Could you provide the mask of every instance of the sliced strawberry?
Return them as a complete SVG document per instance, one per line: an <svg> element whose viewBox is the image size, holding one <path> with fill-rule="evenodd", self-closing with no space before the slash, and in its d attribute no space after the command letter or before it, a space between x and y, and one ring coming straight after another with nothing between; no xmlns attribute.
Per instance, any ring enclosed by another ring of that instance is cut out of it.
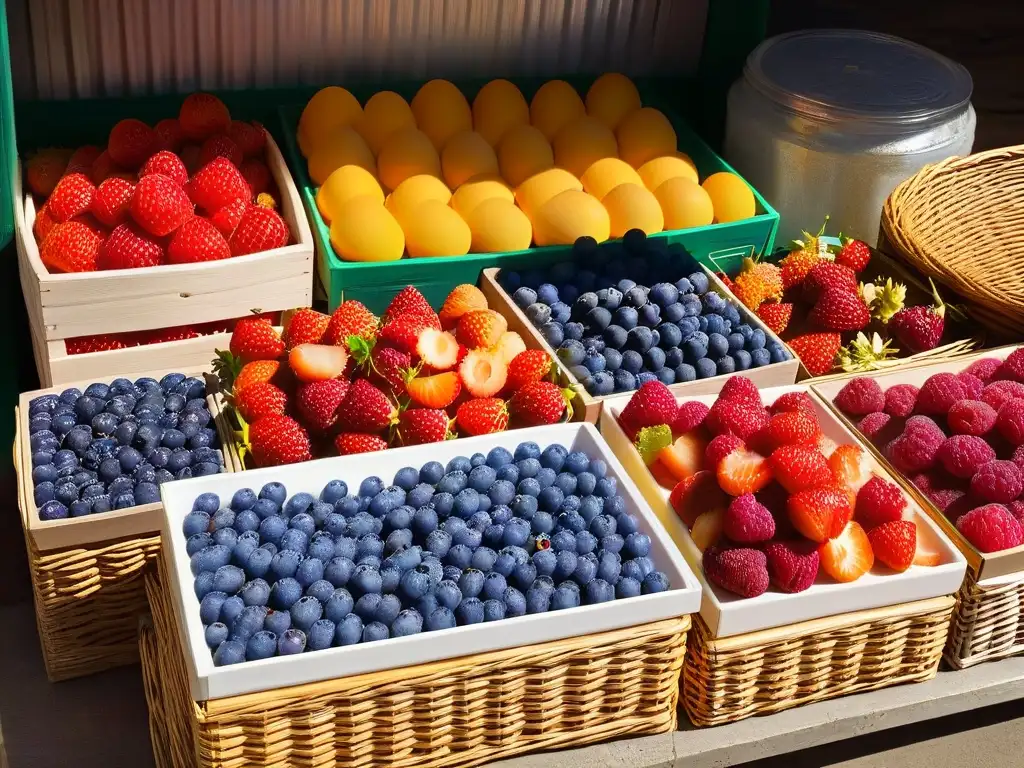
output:
<svg viewBox="0 0 1024 768"><path fill-rule="evenodd" d="M677 480L682 480L693 475L702 470L704 463L704 455L707 443L700 431L695 431L683 435L675 440L672 444L662 450L658 455L659 462L668 469Z"/></svg>
<svg viewBox="0 0 1024 768"><path fill-rule="evenodd" d="M468 353L463 360L459 367L459 372L463 385L474 397L481 398L491 397L497 394L505 385L507 378L507 365L503 359L487 351L476 350Z"/></svg>
<svg viewBox="0 0 1024 768"><path fill-rule="evenodd" d="M406 390L413 402L424 407L437 409L445 408L456 400L461 392L462 385L458 375L452 371L429 376L417 376L406 381Z"/></svg>
<svg viewBox="0 0 1024 768"><path fill-rule="evenodd" d="M942 557L941 553L930 547L932 543L928 541L923 533L923 526L916 525L916 547L913 564L928 567L933 567L940 564Z"/></svg>
<svg viewBox="0 0 1024 768"><path fill-rule="evenodd" d="M714 509L701 513L691 527L690 534L694 543L701 552L717 543L722 537L725 515L725 509Z"/></svg>
<svg viewBox="0 0 1024 768"><path fill-rule="evenodd" d="M773 478L772 470L767 460L759 454L746 448L741 448L733 451L720 462L716 473L719 485L725 492L733 496L739 496L749 493L755 493L769 484Z"/></svg>
<svg viewBox="0 0 1024 768"><path fill-rule="evenodd" d="M425 328L420 333L416 343L415 352L425 364L438 371L447 371L454 367L458 360L459 346L454 336L450 333L431 328Z"/></svg>
<svg viewBox="0 0 1024 768"><path fill-rule="evenodd" d="M821 568L836 581L845 583L857 580L871 569L874 563L874 555L869 537L857 522L849 522L838 536L825 542L819 550Z"/></svg>
<svg viewBox="0 0 1024 768"><path fill-rule="evenodd" d="M844 489L836 487L819 487L797 492L790 496L787 507L790 520L799 533L811 540L821 543L840 534L852 516L852 508L847 494Z"/></svg>
<svg viewBox="0 0 1024 768"><path fill-rule="evenodd" d="M857 445L848 444L839 446L828 459L828 464L835 480L838 484L852 491L855 495L872 477L870 460L865 451Z"/></svg>
<svg viewBox="0 0 1024 768"><path fill-rule="evenodd" d="M671 492L669 501L674 511L688 527L692 526L698 517L707 510L721 509L723 512L729 504L729 498L719 486L714 473L705 470L697 473L684 480L679 481Z"/></svg>
<svg viewBox="0 0 1024 768"><path fill-rule="evenodd" d="M338 378L344 373L349 357L345 348L328 345L312 344L300 344L292 349L289 354L289 365L299 380L305 382L317 381Z"/></svg>

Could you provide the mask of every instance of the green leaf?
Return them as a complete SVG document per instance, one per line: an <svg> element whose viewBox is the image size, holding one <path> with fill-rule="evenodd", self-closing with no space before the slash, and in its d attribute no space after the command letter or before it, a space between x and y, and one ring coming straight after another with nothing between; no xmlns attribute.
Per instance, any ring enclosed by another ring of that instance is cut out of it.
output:
<svg viewBox="0 0 1024 768"><path fill-rule="evenodd" d="M243 366L242 360L226 350L215 350L216 356L212 362L212 370L217 375L220 380L221 391L225 393L230 393L233 387L234 382L241 370Z"/></svg>
<svg viewBox="0 0 1024 768"><path fill-rule="evenodd" d="M636 438L634 444L646 464L650 466L657 458L659 453L665 448L671 445L673 441L671 429L668 425L663 424L641 429Z"/></svg>
<svg viewBox="0 0 1024 768"><path fill-rule="evenodd" d="M351 335L346 338L346 344L350 352L358 365L364 365L370 358L374 346L373 341L369 341L361 336Z"/></svg>

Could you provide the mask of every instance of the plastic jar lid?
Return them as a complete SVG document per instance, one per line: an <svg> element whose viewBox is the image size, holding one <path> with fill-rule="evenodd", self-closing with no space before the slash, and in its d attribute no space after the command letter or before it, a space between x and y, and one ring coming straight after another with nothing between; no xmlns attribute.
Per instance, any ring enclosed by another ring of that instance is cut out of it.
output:
<svg viewBox="0 0 1024 768"><path fill-rule="evenodd" d="M745 79L768 99L803 115L826 120L853 120L916 128L941 121L967 108L973 88L972 77L963 66L927 48L898 37L858 30L807 30L780 35L765 41L748 56L744 73Z"/></svg>

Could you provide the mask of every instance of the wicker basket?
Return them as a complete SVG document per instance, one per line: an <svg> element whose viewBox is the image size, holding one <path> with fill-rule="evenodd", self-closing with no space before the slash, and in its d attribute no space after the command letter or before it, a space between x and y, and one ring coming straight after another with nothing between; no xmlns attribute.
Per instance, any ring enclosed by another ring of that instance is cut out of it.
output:
<svg viewBox="0 0 1024 768"><path fill-rule="evenodd" d="M997 660L1024 653L1024 573L1015 578L998 580L994 583L977 582L970 571L958 596L958 606L953 618L944 657L953 668L962 669L989 661Z"/></svg>
<svg viewBox="0 0 1024 768"><path fill-rule="evenodd" d="M894 685L929 680L936 674L955 601L952 597L941 597L885 608L856 612L723 639L712 638L705 622L695 616L683 673L682 693L683 707L693 724L700 727L718 725L757 715L766 715L810 703Z"/></svg>
<svg viewBox="0 0 1024 768"><path fill-rule="evenodd" d="M144 579L152 610L152 629L144 622L139 641L157 766L239 768L301 765L319 768L342 766L346 768L472 766L530 751L572 747L623 736L673 731L677 724L678 684L691 619L686 616L631 628L445 661L197 703L191 697L171 599L162 585L167 574L149 572Z"/></svg>
<svg viewBox="0 0 1024 768"><path fill-rule="evenodd" d="M916 269L950 287L967 300L972 317L999 334L1019 339L1024 333L1024 227L1019 213L1024 203L1024 144L950 159L928 166L898 186L886 201L882 214L881 234L890 249Z"/></svg>

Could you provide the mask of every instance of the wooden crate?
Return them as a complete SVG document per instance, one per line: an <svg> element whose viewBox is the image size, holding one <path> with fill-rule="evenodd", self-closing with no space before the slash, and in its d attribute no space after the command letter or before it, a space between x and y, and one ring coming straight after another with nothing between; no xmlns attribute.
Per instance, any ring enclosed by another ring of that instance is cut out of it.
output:
<svg viewBox="0 0 1024 768"><path fill-rule="evenodd" d="M560 360L555 351L498 282L499 268L487 268L480 275L480 287L490 307L506 317L510 331L519 332L528 348L545 349L556 363L559 386L571 388L575 393L572 403L574 419L597 423L604 401L627 393L617 393L606 396L592 396ZM799 366L799 360L790 352L792 359L741 372L762 388L789 385L795 382ZM708 277L710 289L724 296L736 306L742 318L753 327L763 329L768 341L782 342L764 323L733 297L718 278L706 266L698 265ZM673 384L668 387L676 396L689 395L694 396L717 393L728 378L728 374L690 382Z"/></svg>
<svg viewBox="0 0 1024 768"><path fill-rule="evenodd" d="M136 376L159 367L165 370L202 367L209 363L214 348L226 348L228 335L223 334L112 351L69 356L64 339L92 335L157 329L184 324L197 324L244 317L254 310L273 312L311 305L313 290L314 260L312 236L300 197L279 149L269 134L267 138L267 164L280 191L280 212L289 225L295 244L264 252L206 263L69 274L50 274L42 263L32 230L36 212L32 194L23 194L20 175L15 180L15 219L20 278L29 317L33 348L41 383L46 387L91 375L102 376L113 370L124 376Z"/></svg>

